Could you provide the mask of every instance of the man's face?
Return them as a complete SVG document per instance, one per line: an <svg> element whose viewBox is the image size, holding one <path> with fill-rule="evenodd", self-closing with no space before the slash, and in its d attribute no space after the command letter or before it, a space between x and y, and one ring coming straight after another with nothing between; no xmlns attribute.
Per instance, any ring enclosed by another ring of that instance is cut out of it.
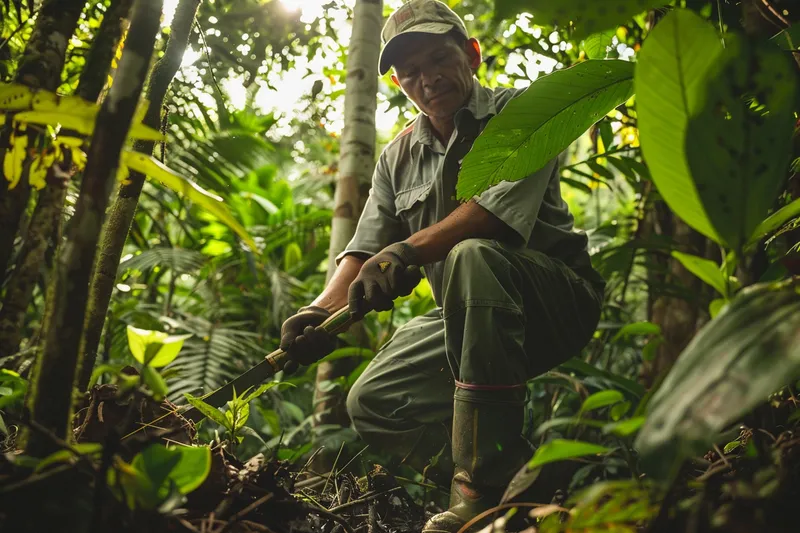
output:
<svg viewBox="0 0 800 533"><path fill-rule="evenodd" d="M450 117L467 102L473 88L471 63L475 61L466 50L474 51L469 44L465 47L460 46L453 38L446 35L420 34L406 37L403 55L396 60L395 67L397 82L401 88L422 112L432 117L443 118ZM481 57L478 51L478 64Z"/></svg>

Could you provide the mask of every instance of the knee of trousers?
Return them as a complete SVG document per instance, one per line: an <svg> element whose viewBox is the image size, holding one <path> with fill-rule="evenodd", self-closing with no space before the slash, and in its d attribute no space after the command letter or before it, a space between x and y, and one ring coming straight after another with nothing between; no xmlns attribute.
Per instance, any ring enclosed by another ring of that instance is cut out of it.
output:
<svg viewBox="0 0 800 533"><path fill-rule="evenodd" d="M446 258L443 279L443 289L446 301L448 295L469 298L474 292L474 297L479 298L490 286L515 284L510 274L513 269L509 268L510 262L494 241L487 239L467 239L455 245ZM490 294L495 294L497 290L490 290Z"/></svg>
<svg viewBox="0 0 800 533"><path fill-rule="evenodd" d="M369 380L362 379L363 374L353 385L348 393L346 400L346 408L354 429L365 442L372 445L383 445L386 436L389 432L389 420L390 414L386 412L387 407Z"/></svg>
<svg viewBox="0 0 800 533"><path fill-rule="evenodd" d="M489 264L495 256L500 255L492 241L488 239L473 238L464 240L455 245L447 255L445 263L445 277L451 276L455 273L466 268L472 270L476 269L480 270L481 267L489 269Z"/></svg>

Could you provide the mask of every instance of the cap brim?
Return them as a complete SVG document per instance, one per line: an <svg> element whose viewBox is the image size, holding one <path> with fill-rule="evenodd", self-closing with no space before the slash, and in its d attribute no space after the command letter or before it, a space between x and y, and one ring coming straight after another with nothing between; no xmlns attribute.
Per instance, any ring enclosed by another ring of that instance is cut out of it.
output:
<svg viewBox="0 0 800 533"><path fill-rule="evenodd" d="M441 35L457 28L453 25L444 23L425 23L413 26L407 30L396 35L385 44L381 53L379 61L379 71L381 75L386 74L391 68L395 61L397 52L403 47L401 45L410 35L419 33L436 34Z"/></svg>

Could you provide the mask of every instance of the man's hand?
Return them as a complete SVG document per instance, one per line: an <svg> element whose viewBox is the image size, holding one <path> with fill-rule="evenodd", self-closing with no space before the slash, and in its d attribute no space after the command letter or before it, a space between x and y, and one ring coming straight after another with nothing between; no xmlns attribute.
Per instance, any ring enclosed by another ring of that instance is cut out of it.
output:
<svg viewBox="0 0 800 533"><path fill-rule="evenodd" d="M297 313L284 322L281 329L280 349L285 351L288 356L288 360L284 366L284 372L291 375L301 365L309 365L328 355L335 348L335 338L319 327L332 313L318 306L310 306L299 309Z"/></svg>
<svg viewBox="0 0 800 533"><path fill-rule="evenodd" d="M388 246L364 263L358 275L349 288L348 298L349 310L354 317L359 318L371 310L383 311L391 309L395 298L408 295L421 280L421 276L416 258L416 251L413 246L405 242L400 242Z"/></svg>

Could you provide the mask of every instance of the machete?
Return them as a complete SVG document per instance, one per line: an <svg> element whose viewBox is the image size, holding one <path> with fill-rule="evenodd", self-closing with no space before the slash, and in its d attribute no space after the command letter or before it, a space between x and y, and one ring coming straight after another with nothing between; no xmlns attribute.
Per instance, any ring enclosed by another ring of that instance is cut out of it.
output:
<svg viewBox="0 0 800 533"><path fill-rule="evenodd" d="M240 394L248 388L257 386L269 379L282 369L287 359L287 353L279 348L266 356L264 360L217 389L200 398L203 402L216 408L220 408L233 398L234 389ZM320 325L325 331L334 336L345 331L356 321L350 313L347 306L332 315ZM198 408L186 405L178 407L177 412L187 419L195 423L206 417ZM123 439L129 437L139 431L156 423L160 420L176 412L172 410L127 435Z"/></svg>

